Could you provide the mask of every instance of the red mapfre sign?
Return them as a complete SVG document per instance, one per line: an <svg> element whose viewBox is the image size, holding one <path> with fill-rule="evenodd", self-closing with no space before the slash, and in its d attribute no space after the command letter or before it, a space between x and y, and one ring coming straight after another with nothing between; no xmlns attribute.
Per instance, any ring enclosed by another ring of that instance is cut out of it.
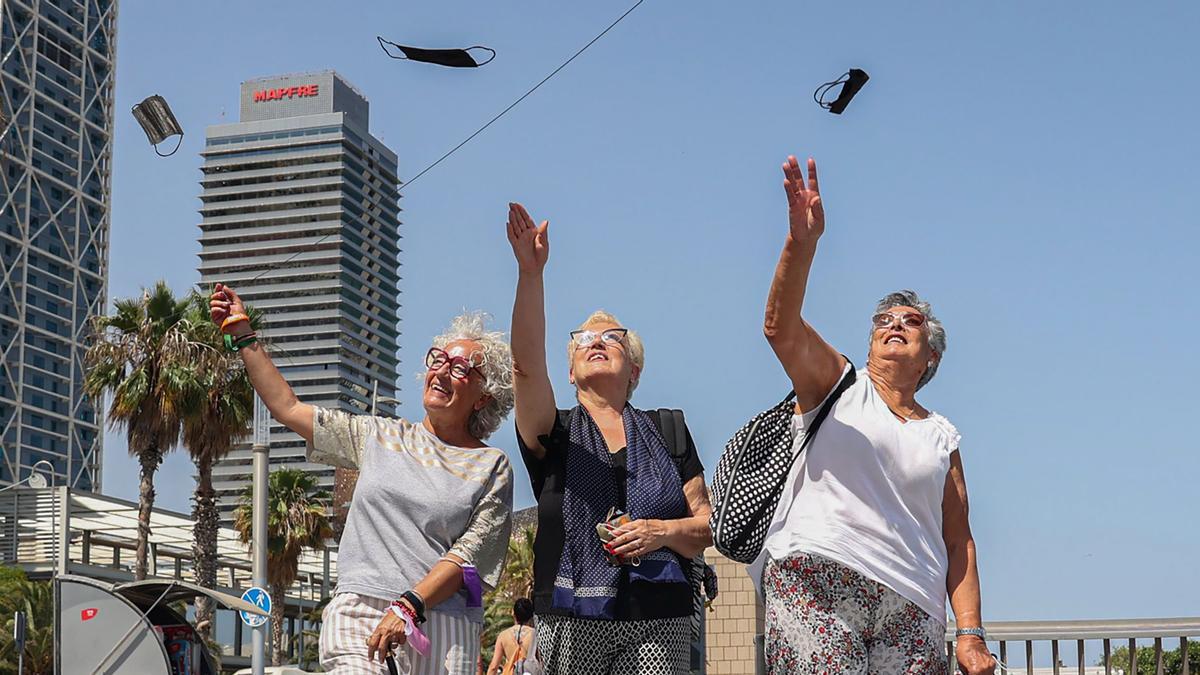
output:
<svg viewBox="0 0 1200 675"><path fill-rule="evenodd" d="M318 85L313 84L309 85L305 85L255 91L253 97L253 102L262 102L275 100L288 99L296 97L311 97L319 95Z"/></svg>

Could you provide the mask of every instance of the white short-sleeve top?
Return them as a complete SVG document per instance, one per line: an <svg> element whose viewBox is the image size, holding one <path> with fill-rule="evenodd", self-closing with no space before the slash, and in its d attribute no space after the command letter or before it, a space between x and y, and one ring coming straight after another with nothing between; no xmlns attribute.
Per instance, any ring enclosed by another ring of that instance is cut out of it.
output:
<svg viewBox="0 0 1200 675"><path fill-rule="evenodd" d="M767 554L777 560L802 552L827 557L885 585L939 620L945 620L947 553L942 533L942 504L951 453L958 449L960 436L953 424L936 412L921 420L899 420L882 400L865 369L861 369L854 384L844 392L806 450L792 468L768 532L763 552L749 571L758 586ZM797 445L803 441L805 426L811 423L818 409L792 417Z"/></svg>

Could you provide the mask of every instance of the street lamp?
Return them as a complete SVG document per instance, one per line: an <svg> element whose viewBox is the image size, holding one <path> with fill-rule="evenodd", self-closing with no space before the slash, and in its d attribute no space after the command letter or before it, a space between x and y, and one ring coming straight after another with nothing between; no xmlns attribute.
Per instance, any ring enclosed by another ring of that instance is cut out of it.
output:
<svg viewBox="0 0 1200 675"><path fill-rule="evenodd" d="M4 487L0 488L0 492L6 491L19 486L24 483L28 483L28 487L39 488L44 488L49 484L47 476L53 476L53 464L47 460L40 460L33 465L29 474L26 478ZM39 467L43 467L40 471L39 472Z"/></svg>
<svg viewBox="0 0 1200 675"><path fill-rule="evenodd" d="M378 380L375 380L371 402L370 413L373 416L377 414L378 404L381 403L398 405L402 404L400 400L392 397L379 396L378 391Z"/></svg>

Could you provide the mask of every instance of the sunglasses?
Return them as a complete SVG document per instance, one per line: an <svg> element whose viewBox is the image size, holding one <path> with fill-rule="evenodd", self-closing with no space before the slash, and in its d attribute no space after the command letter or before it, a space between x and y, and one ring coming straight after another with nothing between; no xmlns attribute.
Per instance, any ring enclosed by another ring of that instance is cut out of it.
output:
<svg viewBox="0 0 1200 675"><path fill-rule="evenodd" d="M901 313L883 312L877 314L872 317L873 326L877 329L888 328L892 326L898 321L905 327L912 328L920 328L926 323L926 316L916 312L907 312Z"/></svg>
<svg viewBox="0 0 1200 675"><path fill-rule="evenodd" d="M486 378L483 374L468 358L461 356L452 356L442 349L434 347L428 351L425 360L425 364L428 370L433 371L439 370L448 363L451 377L460 380L467 380L473 369L482 377Z"/></svg>
<svg viewBox="0 0 1200 675"><path fill-rule="evenodd" d="M599 341L608 346L615 346L622 343L629 330L625 328L613 328L602 331L582 330L571 331L570 336L577 350L590 347Z"/></svg>

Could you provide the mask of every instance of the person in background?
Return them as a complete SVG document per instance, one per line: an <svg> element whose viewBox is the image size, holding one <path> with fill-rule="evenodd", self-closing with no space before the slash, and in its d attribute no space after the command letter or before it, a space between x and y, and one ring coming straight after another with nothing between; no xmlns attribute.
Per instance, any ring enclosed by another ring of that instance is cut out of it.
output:
<svg viewBox="0 0 1200 675"><path fill-rule="evenodd" d="M496 638L492 660L484 675L541 675L542 671L536 645L536 630L534 626L534 607L532 601L526 598L520 598L514 602L512 613L515 624L501 632Z"/></svg>

